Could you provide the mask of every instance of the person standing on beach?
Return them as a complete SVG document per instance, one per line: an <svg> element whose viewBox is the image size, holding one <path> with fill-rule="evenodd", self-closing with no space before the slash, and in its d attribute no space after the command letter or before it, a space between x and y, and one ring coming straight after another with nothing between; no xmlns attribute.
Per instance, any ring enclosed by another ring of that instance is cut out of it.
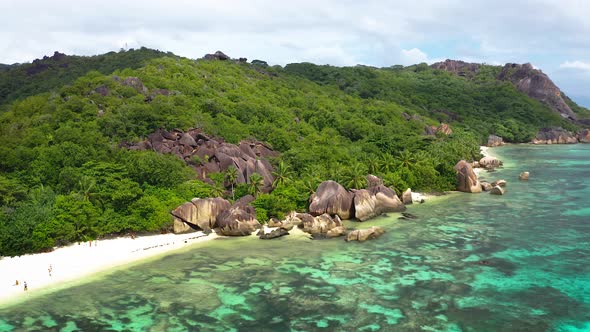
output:
<svg viewBox="0 0 590 332"><path fill-rule="evenodd" d="M26 281L24 281L24 291L28 291L28 286Z"/></svg>
<svg viewBox="0 0 590 332"><path fill-rule="evenodd" d="M52 269L53 271L52 266L50 263L48 270L50 278L52 275Z"/></svg>

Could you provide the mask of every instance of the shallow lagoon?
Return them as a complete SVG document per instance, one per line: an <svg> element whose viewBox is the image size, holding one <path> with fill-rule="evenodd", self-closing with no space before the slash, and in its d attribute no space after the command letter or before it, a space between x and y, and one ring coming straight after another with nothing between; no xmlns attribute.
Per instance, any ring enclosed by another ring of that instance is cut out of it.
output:
<svg viewBox="0 0 590 332"><path fill-rule="evenodd" d="M303 331L324 330L370 331L590 331L590 325L590 212L590 145L530 146L520 145L491 150L506 161L504 169L479 176L488 180L507 179L509 191L503 197L485 194L452 194L410 208L409 212L418 216L417 220L398 220L399 215L391 215L363 223L347 223L352 227L383 226L387 232L381 238L363 243L346 243L340 239L313 241L300 237L289 237L268 241L240 238L211 241L161 258L110 273L85 283L34 298L20 304L0 309L0 331L24 330L73 331L79 330L154 331L218 330L223 331ZM530 182L520 182L517 175L524 170L531 172Z"/></svg>

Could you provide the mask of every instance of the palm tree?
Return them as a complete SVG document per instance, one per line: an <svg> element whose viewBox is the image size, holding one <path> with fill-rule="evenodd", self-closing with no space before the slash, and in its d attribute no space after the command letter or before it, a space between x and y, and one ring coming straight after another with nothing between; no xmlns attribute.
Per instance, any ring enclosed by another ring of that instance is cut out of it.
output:
<svg viewBox="0 0 590 332"><path fill-rule="evenodd" d="M384 184L388 187L394 190L398 196L402 194L402 193L408 186L401 178L399 172L394 172L396 173L390 173L385 176L383 180L384 180Z"/></svg>
<svg viewBox="0 0 590 332"><path fill-rule="evenodd" d="M231 187L232 196L232 200L235 200L234 185L236 183L238 175L238 172L236 167L232 165L226 170L225 174L225 178L228 183L230 183Z"/></svg>
<svg viewBox="0 0 590 332"><path fill-rule="evenodd" d="M280 161L277 166L276 170L272 173L275 178L273 182L273 187L278 187L279 185L283 185L291 181L291 177L293 176L293 172L290 170L290 166L283 163L285 162L281 161Z"/></svg>
<svg viewBox="0 0 590 332"><path fill-rule="evenodd" d="M409 170L411 170L415 164L416 164L417 160L416 156L412 153L406 150L400 152L397 157L399 166L401 168L405 168Z"/></svg>
<svg viewBox="0 0 590 332"><path fill-rule="evenodd" d="M358 189L362 188L366 186L366 181L367 169L365 165L356 161L355 163L349 166L346 171L348 181L347 183L349 188L353 188Z"/></svg>
<svg viewBox="0 0 590 332"><path fill-rule="evenodd" d="M321 182L321 180L319 177L311 176L307 175L302 181L302 185L305 190L306 194L310 196L313 195Z"/></svg>
<svg viewBox="0 0 590 332"><path fill-rule="evenodd" d="M368 157L365 160L366 166L367 164L368 172L375 175L375 174L379 173L380 169L380 160L375 157L375 156L372 155Z"/></svg>
<svg viewBox="0 0 590 332"><path fill-rule="evenodd" d="M216 182L215 181L213 185L211 185L211 192L212 196L217 197L223 197L225 193L225 189L221 183Z"/></svg>
<svg viewBox="0 0 590 332"><path fill-rule="evenodd" d="M302 173L303 174L307 174L305 175L312 177L310 178L319 179L324 178L324 171L322 167L318 164L309 164L311 165L307 165Z"/></svg>
<svg viewBox="0 0 590 332"><path fill-rule="evenodd" d="M78 182L79 192L83 197L84 201L89 201L91 197L92 197L96 194L95 190L96 182L92 177L86 176L82 176Z"/></svg>
<svg viewBox="0 0 590 332"><path fill-rule="evenodd" d="M337 165L332 165L332 166L329 170L330 174L330 178L334 181L341 183L345 181L347 177L347 175L348 169L346 169L336 164Z"/></svg>
<svg viewBox="0 0 590 332"><path fill-rule="evenodd" d="M249 178L249 193L256 197L261 190L264 185L264 179L260 174L256 173L253 173Z"/></svg>
<svg viewBox="0 0 590 332"><path fill-rule="evenodd" d="M214 182L210 185L211 191L211 195L214 197L223 197L225 193L226 189L225 190L224 182L225 174L223 173L211 173L207 176Z"/></svg>
<svg viewBox="0 0 590 332"><path fill-rule="evenodd" d="M394 172L396 167L397 162L395 158L389 154L385 153L381 157L379 161L380 164L379 167L382 173L386 174L389 173Z"/></svg>

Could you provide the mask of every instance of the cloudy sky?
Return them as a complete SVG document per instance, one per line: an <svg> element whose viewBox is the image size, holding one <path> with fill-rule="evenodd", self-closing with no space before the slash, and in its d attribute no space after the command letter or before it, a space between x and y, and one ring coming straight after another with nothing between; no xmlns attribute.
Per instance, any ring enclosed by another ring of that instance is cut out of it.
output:
<svg viewBox="0 0 590 332"><path fill-rule="evenodd" d="M68 54L93 55L123 48L150 47L194 58L220 49L230 56L265 60L272 64L308 61L321 64L344 65L366 64L375 66L406 65L422 62L430 63L448 58L496 64L529 62L549 75L565 92L590 107L590 1L582 0L509 0L421 0L407 1L363 0L289 0L232 0L123 0L77 1L55 0L0 0L0 63L28 62L58 50Z"/></svg>

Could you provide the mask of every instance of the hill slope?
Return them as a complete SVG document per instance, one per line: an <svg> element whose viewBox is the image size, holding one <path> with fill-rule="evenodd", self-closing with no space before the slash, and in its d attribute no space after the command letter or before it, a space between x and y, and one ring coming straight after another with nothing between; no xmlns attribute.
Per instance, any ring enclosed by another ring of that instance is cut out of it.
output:
<svg viewBox="0 0 590 332"><path fill-rule="evenodd" d="M577 128L576 124L566 119L546 105L522 92L512 82L498 79L503 67L457 62L429 67L425 64L416 65L407 67L397 66L382 69L362 66L341 68L329 66L320 66L307 63L286 65L285 72L307 78L323 85L332 85L349 94L365 99L375 99L393 101L426 116L464 128L469 131L479 134L482 140L490 134L496 134L504 137L509 142L529 142L542 127L562 126L573 130Z"/></svg>
<svg viewBox="0 0 590 332"><path fill-rule="evenodd" d="M166 53L145 48L118 52L111 52L101 55L87 57L83 56L69 56L56 51L53 56L35 60L31 63L10 65L0 65L0 105L18 99L34 95L43 92L47 92L73 82L77 78L92 70L105 74L112 73L115 69L136 68L144 66L146 60L166 55Z"/></svg>
<svg viewBox="0 0 590 332"><path fill-rule="evenodd" d="M223 197L237 199L250 192L256 195L257 218L262 221L295 210L306 210L309 195L322 180L334 179L349 188L363 188L366 173L376 174L397 190L410 188L426 191L450 190L455 187L454 164L460 159L473 159L479 156L479 143L490 133L499 133L514 141L528 140L539 128L551 125L573 126L545 106L516 90L511 83L488 79L486 75L470 80L422 65L403 68L336 67L296 64L285 67L269 67L261 60L251 64L242 61L192 60L143 49L138 51L112 54L109 66L69 63L67 71L52 67L19 82L26 68L38 68L33 65L8 69L5 79L16 88L4 100L18 100L0 105L6 109L0 116L0 255L12 255L43 250L62 244L111 234L169 229L172 221L169 210L194 197ZM226 173L210 173L205 180L195 172L211 162L209 155L182 161L174 155L126 149L144 140L160 128L186 130L194 128L221 141L260 140L279 153L279 157L269 160L274 166L276 182L272 193L260 193L253 178L235 186ZM444 126L429 136L425 132L442 121L451 122L452 130ZM120 68L124 60L134 63L127 68L104 74L109 68ZM55 59L40 60L59 64L61 54ZM34 91L41 93L21 99Z"/></svg>

